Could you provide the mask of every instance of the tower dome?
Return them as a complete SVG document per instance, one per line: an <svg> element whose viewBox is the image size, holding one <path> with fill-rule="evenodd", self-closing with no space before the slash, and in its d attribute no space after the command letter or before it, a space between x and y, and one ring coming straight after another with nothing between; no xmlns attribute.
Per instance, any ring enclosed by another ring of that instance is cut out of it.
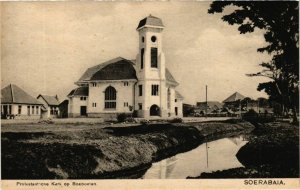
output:
<svg viewBox="0 0 300 190"><path fill-rule="evenodd" d="M157 17L153 16L151 14L147 17L146 17L140 21L138 26L137 29L138 30L142 29L144 27L149 27L164 28L164 26L161 19Z"/></svg>

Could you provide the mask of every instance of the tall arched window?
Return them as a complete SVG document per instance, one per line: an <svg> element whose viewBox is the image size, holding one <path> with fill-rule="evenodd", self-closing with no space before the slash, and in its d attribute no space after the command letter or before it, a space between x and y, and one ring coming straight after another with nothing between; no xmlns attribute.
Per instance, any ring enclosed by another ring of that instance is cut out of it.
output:
<svg viewBox="0 0 300 190"><path fill-rule="evenodd" d="M106 88L105 93L105 109L116 109L116 91L114 87L110 86Z"/></svg>
<svg viewBox="0 0 300 190"><path fill-rule="evenodd" d="M169 110L171 106L170 104L170 100L171 92L169 87L168 90L167 94L168 92L167 97L167 104Z"/></svg>

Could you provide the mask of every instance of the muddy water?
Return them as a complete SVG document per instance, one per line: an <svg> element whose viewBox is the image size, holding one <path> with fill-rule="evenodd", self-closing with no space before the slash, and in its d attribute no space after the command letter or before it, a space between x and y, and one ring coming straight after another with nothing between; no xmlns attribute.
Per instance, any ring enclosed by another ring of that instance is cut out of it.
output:
<svg viewBox="0 0 300 190"><path fill-rule="evenodd" d="M203 172L209 172L234 168L243 167L243 165L237 160L236 155L239 149L247 143L246 137L243 135L240 136L221 139L202 144L196 148L188 152L178 154L174 156L160 161L153 164L146 172L142 178L145 179L184 179L189 176L193 177L198 176Z"/></svg>

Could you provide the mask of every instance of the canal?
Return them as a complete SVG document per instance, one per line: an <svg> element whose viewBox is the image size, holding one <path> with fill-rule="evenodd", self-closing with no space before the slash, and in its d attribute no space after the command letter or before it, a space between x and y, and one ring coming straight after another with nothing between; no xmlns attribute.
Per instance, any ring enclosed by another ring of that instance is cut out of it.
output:
<svg viewBox="0 0 300 190"><path fill-rule="evenodd" d="M240 148L248 142L245 134L233 137L224 138L202 144L196 148L190 151L183 153L181 153L171 157L152 164L152 165L146 172L141 179L185 179L189 176L191 177L198 176L204 172L210 172L219 170L223 170L240 167L244 167L243 166L236 157L236 155Z"/></svg>

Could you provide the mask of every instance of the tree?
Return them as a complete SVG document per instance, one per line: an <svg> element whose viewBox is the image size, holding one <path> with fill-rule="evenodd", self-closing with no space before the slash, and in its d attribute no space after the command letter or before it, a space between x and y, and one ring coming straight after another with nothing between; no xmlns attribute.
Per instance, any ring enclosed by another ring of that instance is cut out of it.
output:
<svg viewBox="0 0 300 190"><path fill-rule="evenodd" d="M266 47L259 48L257 51L261 53L269 53L272 57L271 61L266 63L264 62L260 64L263 68L261 72L247 75L250 76L261 76L270 78L272 81L259 84L257 90L264 90L269 96L270 100L278 102L283 106L283 110L287 111L292 108L293 112L293 121L298 123L297 116L297 111L299 108L299 30L299 2L295 1L277 2L273 1L271 2L263 1L259 2L241 1L216 1L211 3L208 13L212 14L217 13L222 13L226 7L230 7L234 8L233 12L223 15L222 20L229 23L231 25L235 24L239 25L238 29L241 34L254 32L255 28L262 29L264 32L265 41L268 43Z"/></svg>

